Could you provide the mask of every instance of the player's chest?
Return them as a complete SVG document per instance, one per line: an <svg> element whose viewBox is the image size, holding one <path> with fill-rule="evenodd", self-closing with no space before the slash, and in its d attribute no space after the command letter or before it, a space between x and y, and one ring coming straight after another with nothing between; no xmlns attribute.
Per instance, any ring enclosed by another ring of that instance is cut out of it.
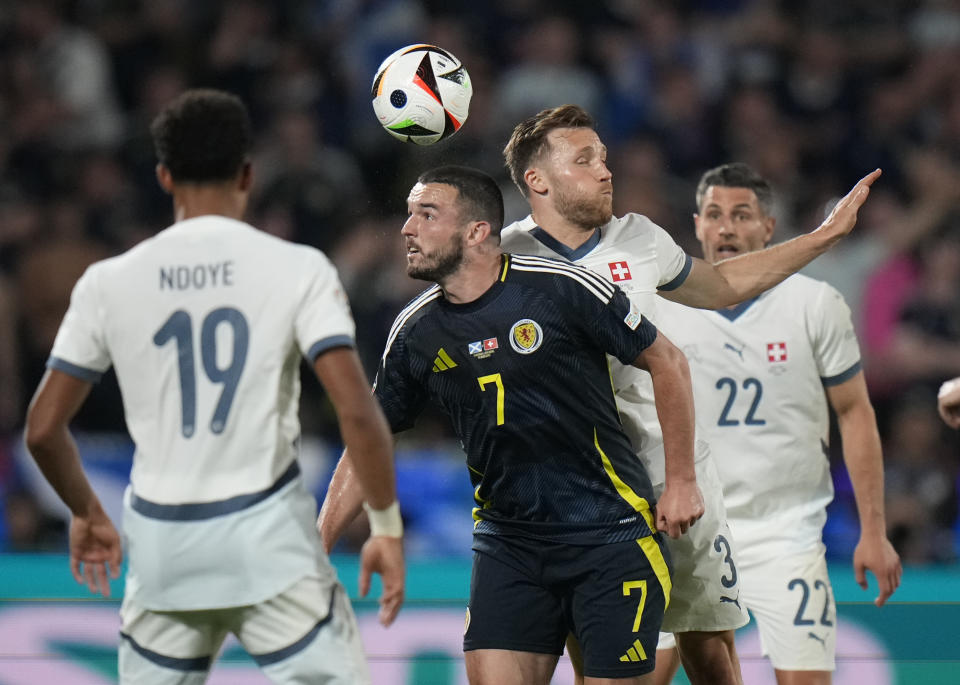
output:
<svg viewBox="0 0 960 685"><path fill-rule="evenodd" d="M446 319L437 325L419 329L414 340L410 342L412 372L424 386L438 391L453 384L468 383L476 386L478 379L500 374L531 380L566 373L566 367L576 366L581 343L564 321L558 317L517 310L506 316L467 316Z"/></svg>
<svg viewBox="0 0 960 685"><path fill-rule="evenodd" d="M602 246L575 262L588 268L615 284L631 296L644 293L655 294L660 278L659 269L652 250L641 250Z"/></svg>
<svg viewBox="0 0 960 685"><path fill-rule="evenodd" d="M709 379L719 375L783 382L788 382L816 367L813 349L807 333L801 323L789 317L752 317L747 320L738 319L731 321L719 314L712 313L705 316L693 317L679 324L685 328L676 335L678 344L687 357L692 370L700 377Z"/></svg>

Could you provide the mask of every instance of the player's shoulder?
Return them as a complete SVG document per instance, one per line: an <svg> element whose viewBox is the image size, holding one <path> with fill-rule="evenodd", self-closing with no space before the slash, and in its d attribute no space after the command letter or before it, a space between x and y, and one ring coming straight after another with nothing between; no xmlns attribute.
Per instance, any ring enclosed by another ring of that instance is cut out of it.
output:
<svg viewBox="0 0 960 685"><path fill-rule="evenodd" d="M513 222L504 227L500 232L501 247L506 251L528 252L537 246L537 240L529 233L538 225L529 214L527 217Z"/></svg>
<svg viewBox="0 0 960 685"><path fill-rule="evenodd" d="M665 230L645 215L637 213L630 212L620 216L614 216L604 225L603 230L611 235L632 234L652 234L659 230L660 231Z"/></svg>
<svg viewBox="0 0 960 685"><path fill-rule="evenodd" d="M416 326L419 321L436 309L439 303L443 298L443 291L439 285L433 284L408 302L399 312L390 328L384 350L390 350L393 346L398 337L406 338Z"/></svg>
<svg viewBox="0 0 960 685"><path fill-rule="evenodd" d="M837 289L827 282L801 273L795 273L787 278L773 289L773 292L800 299L812 300L833 299L844 301L843 297Z"/></svg>
<svg viewBox="0 0 960 685"><path fill-rule="evenodd" d="M509 268L514 275L515 279L529 286L551 293L587 292L606 302L610 301L616 291L616 286L588 268L556 258L516 254L508 254Z"/></svg>
<svg viewBox="0 0 960 685"><path fill-rule="evenodd" d="M405 328L409 329L419 320L434 310L443 299L443 291L439 285L433 284L406 303L397 315L391 328L390 337L394 337L396 333Z"/></svg>

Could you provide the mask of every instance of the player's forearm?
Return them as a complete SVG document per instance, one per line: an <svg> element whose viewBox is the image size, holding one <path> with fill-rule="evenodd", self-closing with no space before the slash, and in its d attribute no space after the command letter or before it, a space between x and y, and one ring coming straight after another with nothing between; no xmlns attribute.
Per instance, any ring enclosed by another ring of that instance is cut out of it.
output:
<svg viewBox="0 0 960 685"><path fill-rule="evenodd" d="M832 244L823 234L815 232L802 235L764 250L746 253L718 262L715 266L728 287L720 291L722 298L727 300L722 306L729 306L757 296L801 269L818 256L826 252Z"/></svg>
<svg viewBox="0 0 960 685"><path fill-rule="evenodd" d="M393 441L384 417L375 401L371 396L369 406L362 414L341 416L340 425L342 437L346 446L346 454L351 462L353 475L361 487L366 502L374 509L384 509L396 501L395 478L393 458Z"/></svg>
<svg viewBox="0 0 960 685"><path fill-rule="evenodd" d="M84 472L77 447L66 426L47 428L39 428L28 418L25 440L29 451L46 479L66 505L74 516L88 517L103 510Z"/></svg>
<svg viewBox="0 0 960 685"><path fill-rule="evenodd" d="M694 481L696 477L694 463L694 405L689 368L685 358L678 350L676 357L663 363L649 366L653 382L655 406L663 434L665 458L665 479L667 484L676 481Z"/></svg>
<svg viewBox="0 0 960 685"><path fill-rule="evenodd" d="M861 536L886 536L886 528L884 498L884 481L881 443L872 406L867 405L854 408L838 416L843 449L844 459L853 488L861 527Z"/></svg>
<svg viewBox="0 0 960 685"><path fill-rule="evenodd" d="M326 551L331 550L349 524L355 520L362 508L363 490L353 470L353 463L345 450L336 467L321 508L317 524Z"/></svg>

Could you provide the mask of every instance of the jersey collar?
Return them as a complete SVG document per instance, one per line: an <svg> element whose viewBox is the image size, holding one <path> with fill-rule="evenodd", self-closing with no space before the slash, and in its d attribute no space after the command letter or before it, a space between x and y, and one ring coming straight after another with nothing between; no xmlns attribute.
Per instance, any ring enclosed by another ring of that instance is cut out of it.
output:
<svg viewBox="0 0 960 685"><path fill-rule="evenodd" d="M529 232L531 236L553 251L571 262L576 261L589 253L599 244L601 237L601 232L600 228L596 228L593 233L587 241L577 248L573 250L557 240L546 231L538 226L534 226Z"/></svg>
<svg viewBox="0 0 960 685"><path fill-rule="evenodd" d="M713 310L718 314L732 322L739 318L744 313L756 302L761 298L758 296L742 302L732 307L728 308Z"/></svg>

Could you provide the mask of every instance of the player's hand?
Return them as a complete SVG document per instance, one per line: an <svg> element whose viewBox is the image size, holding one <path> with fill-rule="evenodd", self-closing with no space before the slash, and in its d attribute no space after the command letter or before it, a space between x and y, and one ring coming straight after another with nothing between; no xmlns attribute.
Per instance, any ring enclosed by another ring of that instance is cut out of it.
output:
<svg viewBox="0 0 960 685"><path fill-rule="evenodd" d="M405 568L402 541L401 537L372 536L364 544L361 551L361 564L359 580L359 595L364 598L370 590L372 572L381 575L382 587L382 594L379 601L380 607L379 620L382 625L388 626L393 622L403 603L405 587Z"/></svg>
<svg viewBox="0 0 960 685"><path fill-rule="evenodd" d="M938 393L938 411L941 417L948 426L955 429L960 428L960 377L942 383Z"/></svg>
<svg viewBox="0 0 960 685"><path fill-rule="evenodd" d="M851 232L856 223L858 211L867 199L872 185L882 172L878 168L861 179L834 207L827 218L814 232L823 236L827 239L830 246Z"/></svg>
<svg viewBox="0 0 960 685"><path fill-rule="evenodd" d="M856 581L864 591L868 588L866 571L870 570L875 576L878 582L879 592L873 603L880 608L900 585L902 574L902 568L899 556L887 538L883 534L872 538L861 537L854 551L853 562Z"/></svg>
<svg viewBox="0 0 960 685"><path fill-rule="evenodd" d="M108 598L110 594L109 579L115 579L119 576L122 559L122 546L119 534L105 513L101 511L89 516L72 516L69 534L70 558L70 566L73 577L79 584L86 584L91 593L99 593Z"/></svg>
<svg viewBox="0 0 960 685"><path fill-rule="evenodd" d="M667 482L663 492L657 503L655 512L657 529L676 539L686 532L704 513L704 504L702 495L695 479L690 481Z"/></svg>

